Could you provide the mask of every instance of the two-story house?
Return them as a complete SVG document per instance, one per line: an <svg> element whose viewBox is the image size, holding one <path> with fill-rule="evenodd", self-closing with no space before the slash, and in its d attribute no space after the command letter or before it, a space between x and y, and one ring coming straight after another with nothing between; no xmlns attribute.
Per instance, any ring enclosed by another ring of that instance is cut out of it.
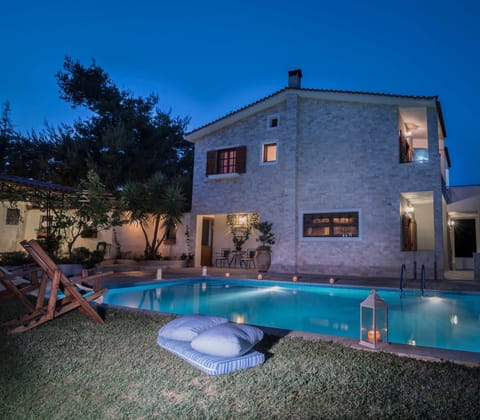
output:
<svg viewBox="0 0 480 420"><path fill-rule="evenodd" d="M342 275L398 277L403 263L410 270L418 270L424 264L428 278L442 277L448 257L446 200L444 194L448 174L449 158L444 143L446 133L440 103L436 96L413 96L301 88L302 70L293 70L288 74L288 86L268 96L188 133L186 138L195 144L195 157L191 223L195 233L196 265L212 264L221 248L232 246L231 239L226 223L226 215L258 212L260 219L272 222L276 240L272 253L272 271ZM253 238L244 247L256 247Z"/></svg>

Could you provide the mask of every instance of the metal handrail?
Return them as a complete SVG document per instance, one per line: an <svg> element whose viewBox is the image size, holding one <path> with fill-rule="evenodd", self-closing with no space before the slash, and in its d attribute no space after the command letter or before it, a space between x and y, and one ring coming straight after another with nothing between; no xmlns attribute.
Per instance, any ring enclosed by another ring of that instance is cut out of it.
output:
<svg viewBox="0 0 480 420"><path fill-rule="evenodd" d="M403 263L401 267L400 282L400 294L402 297L403 293L403 290L405 278L406 272L406 265L404 264Z"/></svg>
<svg viewBox="0 0 480 420"><path fill-rule="evenodd" d="M425 281L425 266L426 265L422 264L421 271L420 288L421 293L422 297L424 295Z"/></svg>

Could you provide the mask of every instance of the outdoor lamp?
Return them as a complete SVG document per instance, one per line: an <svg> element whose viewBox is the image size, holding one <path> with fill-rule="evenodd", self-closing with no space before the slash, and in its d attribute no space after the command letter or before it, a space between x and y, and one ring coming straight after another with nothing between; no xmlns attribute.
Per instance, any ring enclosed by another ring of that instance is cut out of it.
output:
<svg viewBox="0 0 480 420"><path fill-rule="evenodd" d="M371 348L375 349L388 344L388 306L384 300L377 294L375 290L372 290L368 297L360 304L360 344Z"/></svg>

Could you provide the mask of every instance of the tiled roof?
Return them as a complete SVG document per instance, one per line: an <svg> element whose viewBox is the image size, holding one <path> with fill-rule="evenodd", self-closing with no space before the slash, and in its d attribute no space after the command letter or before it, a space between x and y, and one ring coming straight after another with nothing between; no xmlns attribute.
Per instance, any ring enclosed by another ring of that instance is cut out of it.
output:
<svg viewBox="0 0 480 420"><path fill-rule="evenodd" d="M396 94L355 91L327 89L303 88L292 88L286 87L267 96L249 104L227 114L206 124L186 133L187 136L212 125L231 116L265 101L291 89L294 90L306 92L331 93L338 94L363 95L372 96L387 97L408 99L421 100L436 100L439 108L438 96L417 96ZM443 121L443 116L441 112L441 108L438 109L443 129L444 128Z"/></svg>
<svg viewBox="0 0 480 420"><path fill-rule="evenodd" d="M0 174L0 181L2 181L24 187L28 187L34 189L38 189L56 192L65 193L72 193L78 191L73 187L56 184L49 182L36 180L31 178L25 178L17 176L4 174Z"/></svg>

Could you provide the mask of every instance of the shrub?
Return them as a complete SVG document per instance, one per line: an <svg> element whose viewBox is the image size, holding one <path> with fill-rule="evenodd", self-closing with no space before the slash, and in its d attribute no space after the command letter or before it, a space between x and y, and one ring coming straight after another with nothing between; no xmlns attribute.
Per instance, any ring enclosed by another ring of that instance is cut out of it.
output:
<svg viewBox="0 0 480 420"><path fill-rule="evenodd" d="M0 253L0 265L5 266L21 266L27 264L33 263L33 259L27 254L21 251L14 251L12 252L6 252Z"/></svg>

